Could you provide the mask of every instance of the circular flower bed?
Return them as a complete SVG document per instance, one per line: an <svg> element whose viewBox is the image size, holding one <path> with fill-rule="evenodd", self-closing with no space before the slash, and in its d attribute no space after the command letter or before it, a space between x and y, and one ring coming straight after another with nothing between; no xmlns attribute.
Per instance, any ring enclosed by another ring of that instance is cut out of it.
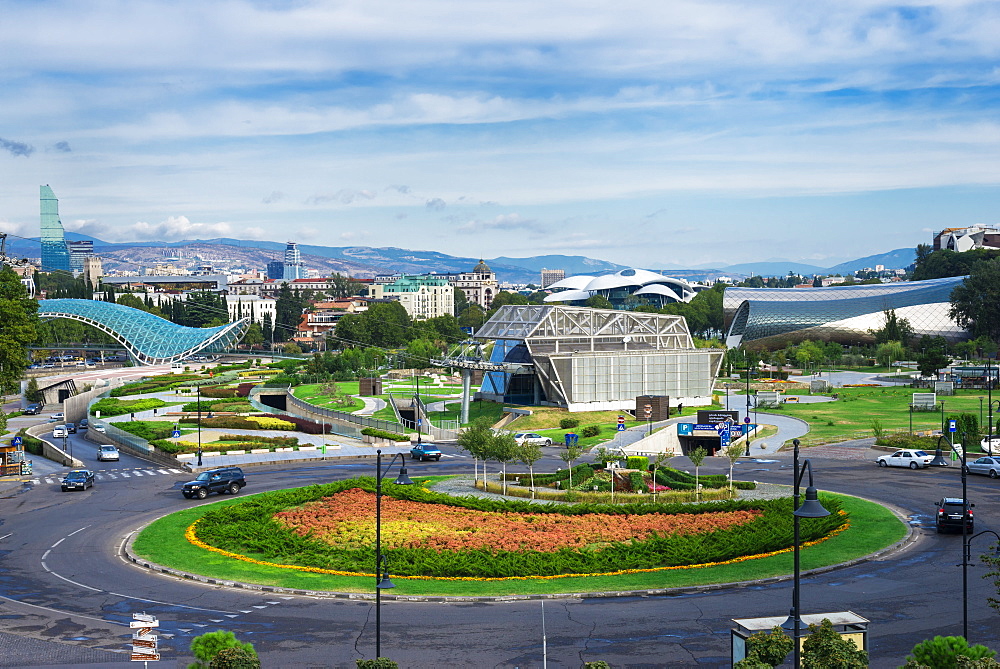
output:
<svg viewBox="0 0 1000 669"><path fill-rule="evenodd" d="M791 499L696 504L568 505L534 505L527 502L448 497L422 488L383 483L382 549L389 553L393 576L473 579L550 577L661 569L729 561L786 550L792 543ZM324 485L262 494L210 512L188 530L187 540L210 550L249 561L323 573L369 573L374 563L375 510L374 479L363 478ZM847 523L844 514L834 513L826 518L803 521L802 538L805 543L823 538ZM827 507L837 511L835 501Z"/></svg>

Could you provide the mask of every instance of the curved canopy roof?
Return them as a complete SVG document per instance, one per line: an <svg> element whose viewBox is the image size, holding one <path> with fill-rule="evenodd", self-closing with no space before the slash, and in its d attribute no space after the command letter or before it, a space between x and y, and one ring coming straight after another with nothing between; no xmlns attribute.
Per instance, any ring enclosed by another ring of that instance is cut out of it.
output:
<svg viewBox="0 0 1000 669"><path fill-rule="evenodd" d="M641 296L658 296L671 301L684 302L689 301L702 287L680 278L667 276L647 270L630 268L615 273L598 276L582 275L571 276L552 284L547 288L558 289L543 300L548 303L561 302L582 301L603 291L611 291L624 288L633 294Z"/></svg>
<svg viewBox="0 0 1000 669"><path fill-rule="evenodd" d="M588 284L596 278L591 275L574 275L553 283L546 287L549 289L566 289L581 290L585 289Z"/></svg>
<svg viewBox="0 0 1000 669"><path fill-rule="evenodd" d="M140 364L161 364L181 360L203 350L217 350L233 345L241 338L249 323L248 317L216 328L194 328L181 326L144 311L118 304L95 300L75 299L39 300L38 317L43 318L65 318L87 323L112 336L126 348L132 358Z"/></svg>

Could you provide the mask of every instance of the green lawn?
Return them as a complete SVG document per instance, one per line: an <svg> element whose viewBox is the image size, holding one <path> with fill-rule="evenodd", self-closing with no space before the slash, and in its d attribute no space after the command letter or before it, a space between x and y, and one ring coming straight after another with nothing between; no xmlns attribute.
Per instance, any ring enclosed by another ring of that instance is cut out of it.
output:
<svg viewBox="0 0 1000 669"><path fill-rule="evenodd" d="M292 389L294 396L317 406L330 409L349 413L364 408L364 403L360 398L350 397L348 402L343 404L334 402L330 395L324 392L325 384L303 384ZM340 382L336 384L340 393L351 396L359 394L359 382Z"/></svg>
<svg viewBox="0 0 1000 669"><path fill-rule="evenodd" d="M752 580L788 574L792 571L792 552L732 564L621 575L493 581L439 581L432 579L395 578L394 594L407 595L483 596L668 588ZM184 539L184 531L191 523L216 505L238 503L241 498L228 498L212 504L196 506L164 517L152 523L140 533L133 547L137 554L155 563L214 578L290 588L342 592L373 592L373 577L336 576L310 573L255 564L229 558L193 546ZM816 546L806 547L801 550L801 567L807 570L859 558L893 544L905 536L906 526L886 508L854 497L824 493L820 497L837 497L851 517L850 528Z"/></svg>
<svg viewBox="0 0 1000 669"><path fill-rule="evenodd" d="M872 436L871 422L878 419L884 429L890 432L909 430L911 417L909 407L914 389L906 387L884 387L880 388L839 388L834 390L839 397L836 401L812 404L783 403L780 408L766 411L796 417L809 423L810 431L802 440L803 444L812 445L868 436ZM944 402L945 416L965 412L980 416L979 391L959 391L955 396L939 396L939 400ZM930 412L913 412L912 425L914 431L941 430L941 415L940 411Z"/></svg>

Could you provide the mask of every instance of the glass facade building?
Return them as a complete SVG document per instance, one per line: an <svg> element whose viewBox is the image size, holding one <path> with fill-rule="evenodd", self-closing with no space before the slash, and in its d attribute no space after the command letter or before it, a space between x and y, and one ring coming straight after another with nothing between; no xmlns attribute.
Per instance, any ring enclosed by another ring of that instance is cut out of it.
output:
<svg viewBox="0 0 1000 669"><path fill-rule="evenodd" d="M164 364L181 360L202 351L221 351L234 345L239 341L249 324L249 319L245 318L226 325L213 328L195 328L180 326L150 313L122 305L95 300L71 299L39 300L38 316L43 319L64 318L86 323L114 337L128 352L133 361L142 365Z"/></svg>
<svg viewBox="0 0 1000 669"><path fill-rule="evenodd" d="M874 342L871 332L884 326L884 312L891 310L899 317L908 320L916 335L940 336L951 342L966 340L970 335L949 316L951 291L966 277L948 277L925 281L817 288L761 289L733 287L725 289L723 303L727 346L732 347L753 343L776 348L808 339L853 344Z"/></svg>
<svg viewBox="0 0 1000 669"><path fill-rule="evenodd" d="M58 212L58 201L49 185L40 186L41 242L41 259L43 271L71 271L70 256L66 245L64 231Z"/></svg>

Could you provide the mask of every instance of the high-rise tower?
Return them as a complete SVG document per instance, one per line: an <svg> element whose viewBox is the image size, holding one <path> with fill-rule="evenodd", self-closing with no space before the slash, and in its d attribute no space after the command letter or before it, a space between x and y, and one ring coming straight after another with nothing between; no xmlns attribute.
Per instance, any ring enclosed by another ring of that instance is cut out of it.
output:
<svg viewBox="0 0 1000 669"><path fill-rule="evenodd" d="M301 258L301 254L297 247L297 243L290 241L286 243L284 259L284 268L283 279L290 280L304 278L304 272Z"/></svg>
<svg viewBox="0 0 1000 669"><path fill-rule="evenodd" d="M58 201L49 185L42 185L40 189L41 237L41 258L43 271L70 271L70 259L65 240L64 230L58 214Z"/></svg>

